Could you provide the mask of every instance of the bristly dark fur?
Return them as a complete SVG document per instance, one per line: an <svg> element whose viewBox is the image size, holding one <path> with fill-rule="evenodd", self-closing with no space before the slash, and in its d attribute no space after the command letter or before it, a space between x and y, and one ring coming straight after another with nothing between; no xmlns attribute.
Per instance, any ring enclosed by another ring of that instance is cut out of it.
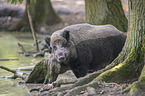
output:
<svg viewBox="0 0 145 96"><path fill-rule="evenodd" d="M122 49L124 45L126 39L126 35L122 32L115 28L114 26L110 25L101 25L99 26L87 24L78 24L70 26L64 28L64 29L54 32L51 37L51 48L55 41L57 41L61 40L67 42L67 45L64 47L62 48L66 48L69 52L68 51L69 55L66 55L66 59L67 58L65 62L60 62L70 66L68 67L73 71L76 76L77 77L81 77L85 76L88 72L89 71L95 71L104 67L108 64L112 62L118 55Z"/></svg>

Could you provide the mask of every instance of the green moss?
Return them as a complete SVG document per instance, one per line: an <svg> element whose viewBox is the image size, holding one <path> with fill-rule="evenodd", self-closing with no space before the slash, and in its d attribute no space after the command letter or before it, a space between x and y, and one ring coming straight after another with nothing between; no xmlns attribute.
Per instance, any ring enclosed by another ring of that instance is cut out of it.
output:
<svg viewBox="0 0 145 96"><path fill-rule="evenodd" d="M140 82L141 86L145 87L145 75L141 77L141 81Z"/></svg>
<svg viewBox="0 0 145 96"><path fill-rule="evenodd" d="M123 93L128 93L130 91L131 87L130 86L126 88L125 88L122 93L125 94Z"/></svg>
<svg viewBox="0 0 145 96"><path fill-rule="evenodd" d="M138 83L139 82L133 82L131 85L130 93L131 92L138 91L140 87Z"/></svg>
<svg viewBox="0 0 145 96"><path fill-rule="evenodd" d="M130 81L135 78L139 78L138 77L141 72L143 65L139 63L137 59L139 55L136 51L136 47L133 47L131 50L131 51L126 59L121 63L111 69L104 72L97 77L99 79L105 81L109 81L109 82L111 81L116 82L120 83L118 82Z"/></svg>
<svg viewBox="0 0 145 96"><path fill-rule="evenodd" d="M139 78L140 84L141 86L145 87L145 64L141 74Z"/></svg>
<svg viewBox="0 0 145 96"><path fill-rule="evenodd" d="M125 80L129 78L128 77L132 74L132 71L135 71L131 69L133 68L129 68L129 67L126 63L122 63L120 64L117 66L116 66L113 68L109 70L108 70L100 75L99 75L98 79L105 81L111 81L118 82L122 82L122 80L127 81Z"/></svg>

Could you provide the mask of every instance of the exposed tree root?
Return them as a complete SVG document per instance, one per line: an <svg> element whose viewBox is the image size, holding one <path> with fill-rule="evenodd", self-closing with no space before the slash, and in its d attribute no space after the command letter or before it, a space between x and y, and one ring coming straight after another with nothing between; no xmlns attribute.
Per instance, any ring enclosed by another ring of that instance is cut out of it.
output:
<svg viewBox="0 0 145 96"><path fill-rule="evenodd" d="M123 93L126 93L131 96L144 96L145 92L145 87L142 86L139 81L135 81L137 82L133 82L130 86L123 90Z"/></svg>
<svg viewBox="0 0 145 96"><path fill-rule="evenodd" d="M63 87L57 88L57 87L48 91L48 93L49 95L55 93L55 94L58 93L62 92L67 93L67 91L72 89L72 91L79 90L77 89L78 87L80 91L80 89L85 89L87 86L91 86L95 84L96 83L98 84L98 82L93 83L90 83L91 81L94 82L96 77L110 67L106 67L108 68L105 68L99 71L92 73L89 74L84 77L77 79L79 80L74 80L75 83L73 84L67 85ZM70 82L67 82L67 79L66 82L64 80L63 82L63 78L62 81L60 83L65 82L66 83L64 84L69 84ZM55 82L53 83L56 84L59 82L57 81ZM72 80L70 80L68 79L70 81ZM41 91L43 91L42 89ZM81 90L83 91L85 90Z"/></svg>
<svg viewBox="0 0 145 96"><path fill-rule="evenodd" d="M30 92L34 91L45 92L43 91L48 91L53 88L59 87L64 84L72 84L76 82L77 80L77 78L72 78L70 79L60 79L56 81L52 82L52 84L47 84L43 86L45 87L39 88L34 88L30 90Z"/></svg>
<svg viewBox="0 0 145 96"><path fill-rule="evenodd" d="M136 52L137 50L136 51L134 46L131 50L130 54L128 56L124 61L124 62L121 63L111 69L106 71L107 72L104 72L97 77L99 80L113 82L118 82L116 83L125 82L132 82L136 80L138 80L136 79L140 76L143 66L144 66L143 59L141 56L139 61L138 59L137 61L138 57L138 53Z"/></svg>
<svg viewBox="0 0 145 96"><path fill-rule="evenodd" d="M46 91L41 93L40 95L43 95L41 94L48 96L56 96L54 95L61 96L65 96L63 95L68 96L84 96L82 95L89 96L94 96L99 95L99 96L103 95L104 96L105 94L116 95L116 94L119 95L121 94L123 89L126 88L126 85L119 85L115 83L109 84L108 84L104 82L99 81L101 80L95 79L94 80L87 84L87 83L81 86L74 87L74 85L72 84L68 86L68 85L63 87L52 89L47 92Z"/></svg>
<svg viewBox="0 0 145 96"><path fill-rule="evenodd" d="M76 82L77 82L78 79L76 78L65 78L67 79L62 79L52 82L53 86L55 87L59 87L64 84L72 84Z"/></svg>
<svg viewBox="0 0 145 96"><path fill-rule="evenodd" d="M98 83L102 85L102 84L106 85L106 82L105 84L100 81L119 82L117 83L124 82L128 82L127 80L131 81L132 82L137 78L139 77L142 70L142 68L144 65L144 64L137 62L137 56L135 48L132 48L131 52L130 53L126 59L121 63L116 66L113 67L113 65L108 66L105 68L96 72L92 73L89 74L84 77L78 79L74 84L66 85L67 86L51 89L47 92L47 96L48 94L49 96L59 94L61 96L65 95L67 96L79 94L78 95L82 94L79 92L83 92L87 93L85 91L88 90L88 87L94 88L94 91L97 87L98 89ZM114 83L113 84L117 86L119 85L115 83ZM89 93L87 91L88 95ZM95 92L94 94L96 94Z"/></svg>
<svg viewBox="0 0 145 96"><path fill-rule="evenodd" d="M92 81L98 76L102 73L105 72L105 71L110 69L116 65L114 64L111 65L111 64L105 68L101 70L96 71L98 72L91 73L87 75L84 77L77 79L70 79L72 78L68 79L61 79L57 81L51 83L53 84L51 85L49 83L48 87L42 88L41 87L41 92L46 91L48 91L48 93L62 92L64 90L69 90L79 86L83 86L83 85L91 82ZM71 84L63 87L60 87L60 84L61 86L63 84ZM49 88L53 88L49 86L54 86L53 87L54 89L49 90L51 89ZM59 87L61 88L55 88L55 87ZM75 84L72 84L73 83Z"/></svg>
<svg viewBox="0 0 145 96"><path fill-rule="evenodd" d="M145 80L145 65L140 76L138 80L138 81L133 82L130 86L123 90L123 93L129 93L131 95L136 96L134 95L139 96L143 96L145 93L145 82L144 84Z"/></svg>

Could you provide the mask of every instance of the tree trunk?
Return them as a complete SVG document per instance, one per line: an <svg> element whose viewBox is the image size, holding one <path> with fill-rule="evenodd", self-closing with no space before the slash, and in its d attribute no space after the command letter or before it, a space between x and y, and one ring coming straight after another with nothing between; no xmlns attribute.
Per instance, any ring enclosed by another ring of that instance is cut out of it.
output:
<svg viewBox="0 0 145 96"><path fill-rule="evenodd" d="M86 22L90 24L96 25L100 25L111 24L118 28L120 30L124 32L128 31L127 30L127 26L128 22L126 18L122 7L121 0L85 0L85 5L86 9L85 7L86 13Z"/></svg>
<svg viewBox="0 0 145 96"><path fill-rule="evenodd" d="M37 0L36 3L35 7L34 16L32 13L33 19L34 27L38 29L36 30L40 30L40 28L45 26L48 25L49 26L59 23L63 22L62 21L58 15L56 13L51 4L50 0Z"/></svg>
<svg viewBox="0 0 145 96"><path fill-rule="evenodd" d="M27 8L25 8L25 12L24 15L21 20L10 25L8 28L9 31L23 31L30 30L28 17L27 12Z"/></svg>
<svg viewBox="0 0 145 96"><path fill-rule="evenodd" d="M26 83L48 83L49 79L47 76L48 72L48 61L47 60L43 60L41 61L35 65L34 69L32 71L25 82Z"/></svg>
<svg viewBox="0 0 145 96"><path fill-rule="evenodd" d="M113 68L102 74L101 79L106 80L106 79L110 81L116 81L116 79L120 81L125 81L127 80L132 81L137 80L137 79L140 75L142 69L144 65L144 31L144 9L145 9L143 0L138 1L134 0L129 0L129 27L127 36L127 40L122 52L121 53L118 57L112 64L115 63L117 64L119 61L123 62ZM103 76L106 74L107 78ZM124 62L123 60L124 58ZM109 76L110 75L112 76Z"/></svg>
<svg viewBox="0 0 145 96"><path fill-rule="evenodd" d="M43 30L46 26L48 26L53 25L59 23L63 22L62 21L58 15L56 13L51 4L50 0L32 0L31 2L28 0L27 1L26 7L27 6L28 2L30 6L30 15L31 15L34 28L37 31L41 31L42 29L41 29L43 26ZM13 25L9 27L9 30L13 31L17 30L18 31L26 31L30 30L29 19L28 21L27 7L25 10L25 12L23 18L18 22L14 23L16 24L11 24Z"/></svg>

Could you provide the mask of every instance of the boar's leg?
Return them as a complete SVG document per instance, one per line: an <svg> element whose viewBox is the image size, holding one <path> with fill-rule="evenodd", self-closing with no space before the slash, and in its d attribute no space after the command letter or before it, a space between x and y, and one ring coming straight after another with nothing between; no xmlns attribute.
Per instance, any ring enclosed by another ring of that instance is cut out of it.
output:
<svg viewBox="0 0 145 96"><path fill-rule="evenodd" d="M46 44L49 49L50 47L50 38L46 37L44 39Z"/></svg>
<svg viewBox="0 0 145 96"><path fill-rule="evenodd" d="M79 65L78 67L72 68L73 73L74 73L77 78L82 77L84 77L88 72L88 67L84 65Z"/></svg>

